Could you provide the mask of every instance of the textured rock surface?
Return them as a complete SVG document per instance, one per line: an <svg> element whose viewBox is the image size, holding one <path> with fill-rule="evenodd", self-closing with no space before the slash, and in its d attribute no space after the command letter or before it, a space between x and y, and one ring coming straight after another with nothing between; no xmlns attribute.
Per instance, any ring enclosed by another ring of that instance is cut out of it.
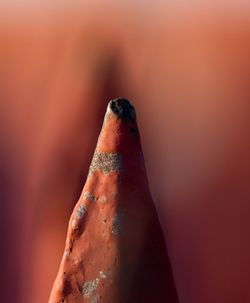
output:
<svg viewBox="0 0 250 303"><path fill-rule="evenodd" d="M134 108L127 100L119 98L109 102L102 129L90 168L88 177L81 196L73 211L69 224L65 250L57 277L52 290L49 303L70 302L75 303L86 302L93 303L102 302L106 303L159 302L178 302L170 264L162 232L150 193L148 185Z"/></svg>

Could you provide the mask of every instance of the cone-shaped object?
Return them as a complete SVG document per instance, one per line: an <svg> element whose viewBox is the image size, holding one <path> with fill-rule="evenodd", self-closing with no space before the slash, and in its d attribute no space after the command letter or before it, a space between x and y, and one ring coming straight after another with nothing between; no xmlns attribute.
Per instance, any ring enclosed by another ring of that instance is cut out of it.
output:
<svg viewBox="0 0 250 303"><path fill-rule="evenodd" d="M53 287L49 302L54 303L64 302L71 303L148 303L159 302L174 303L178 302L170 264L163 235L149 189L134 108L127 100L119 98L109 102L103 125L84 189L70 219L64 255L60 267L59 272Z"/></svg>

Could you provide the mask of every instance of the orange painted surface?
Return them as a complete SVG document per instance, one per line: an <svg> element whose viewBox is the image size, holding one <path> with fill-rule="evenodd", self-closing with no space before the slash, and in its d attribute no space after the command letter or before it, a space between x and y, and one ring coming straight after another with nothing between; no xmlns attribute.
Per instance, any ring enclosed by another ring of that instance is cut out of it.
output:
<svg viewBox="0 0 250 303"><path fill-rule="evenodd" d="M126 99L117 99L110 102L105 117L103 127L99 137L97 147L89 170L89 174L81 196L73 211L69 224L65 249L58 275L54 284L49 303L67 302L77 303L86 302L122 303L135 302L150 302L159 301L173 303L177 303L177 295L173 279L172 271L162 231L149 189L134 109Z"/></svg>

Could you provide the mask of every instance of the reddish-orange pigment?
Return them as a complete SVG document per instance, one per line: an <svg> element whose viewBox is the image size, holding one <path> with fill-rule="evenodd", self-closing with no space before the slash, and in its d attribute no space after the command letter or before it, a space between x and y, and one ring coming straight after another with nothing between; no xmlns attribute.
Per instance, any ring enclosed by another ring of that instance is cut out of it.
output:
<svg viewBox="0 0 250 303"><path fill-rule="evenodd" d="M147 179L134 107L126 99L118 98L109 103L103 125L92 162L90 166L88 177L82 193L70 219L65 249L58 274L52 290L49 303L70 302L79 303L83 302L95 303L99 302L108 303L144 303L160 302L173 303L178 301L170 264L162 231L150 193Z"/></svg>

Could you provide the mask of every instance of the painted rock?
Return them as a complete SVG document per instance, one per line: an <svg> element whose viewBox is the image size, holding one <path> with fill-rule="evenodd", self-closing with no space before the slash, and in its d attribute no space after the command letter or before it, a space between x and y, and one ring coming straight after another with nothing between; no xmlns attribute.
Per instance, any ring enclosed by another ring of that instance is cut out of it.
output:
<svg viewBox="0 0 250 303"><path fill-rule="evenodd" d="M49 302L54 303L68 302L73 303L95 303L99 302L108 303L128 303L167 302L172 303L178 301L170 264L164 239L163 234L151 196L147 179L134 107L126 99L118 98L109 102L103 125L89 171L88 177L79 200L75 207L69 222L66 244L59 271L52 290Z"/></svg>

